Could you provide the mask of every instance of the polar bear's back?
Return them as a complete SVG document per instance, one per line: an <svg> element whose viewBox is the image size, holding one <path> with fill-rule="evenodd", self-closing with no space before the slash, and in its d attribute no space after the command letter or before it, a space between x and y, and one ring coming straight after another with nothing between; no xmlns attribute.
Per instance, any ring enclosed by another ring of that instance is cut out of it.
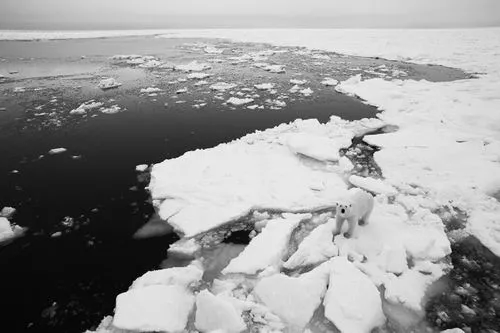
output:
<svg viewBox="0 0 500 333"><path fill-rule="evenodd" d="M352 205L352 211L356 216L361 217L373 209L374 201L373 196L369 193L361 189L357 188L353 188L349 190L349 200Z"/></svg>

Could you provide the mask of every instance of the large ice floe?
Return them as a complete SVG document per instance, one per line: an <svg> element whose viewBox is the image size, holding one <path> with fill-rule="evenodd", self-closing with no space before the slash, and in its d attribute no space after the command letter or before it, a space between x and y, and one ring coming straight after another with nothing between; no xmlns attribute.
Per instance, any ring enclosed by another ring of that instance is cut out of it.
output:
<svg viewBox="0 0 500 333"><path fill-rule="evenodd" d="M14 214L16 210L11 207L4 207L0 212L0 245L9 241L23 234L25 230L21 227L10 222L9 220Z"/></svg>
<svg viewBox="0 0 500 333"><path fill-rule="evenodd" d="M410 30L232 31L228 30L171 32L169 36L198 37L229 37L237 40L300 46L359 55L452 66L477 73L477 78L451 82L432 83L427 81L368 79L356 76L336 85L335 91L357 97L381 110L377 119L346 121L333 116L325 125L313 120L297 120L209 149L193 151L152 166L149 190L160 217L172 225L182 238L177 248L194 254L207 245L206 236L242 222L253 229L251 242L226 266L213 282L197 283L199 272L190 279L149 277L154 283L131 289L117 298L114 326L122 329L178 331L190 326L202 331L236 332L246 329L267 332L321 332L315 323L318 316L344 333L369 332L397 319L383 305L388 304L422 315L426 291L449 267L450 245L440 211L445 207L449 212L464 211L467 217L466 230L476 236L496 254L500 256L500 204L497 199L500 188L500 43L500 29L417 31ZM375 195L375 205L368 224L359 227L350 239L335 229L334 204L345 197L349 186L361 187ZM342 155L354 138L364 135L364 141L378 147L373 158L382 171L379 177L356 174L355 162ZM156 315L172 307L158 294L179 301L179 307L164 316L179 315L168 325ZM201 259L201 267L196 260L188 270L207 269ZM389 133L378 129L391 124L396 130ZM152 301L140 308L138 304L150 297ZM110 319L104 319L102 326L110 327ZM148 290L160 286L157 294Z"/></svg>

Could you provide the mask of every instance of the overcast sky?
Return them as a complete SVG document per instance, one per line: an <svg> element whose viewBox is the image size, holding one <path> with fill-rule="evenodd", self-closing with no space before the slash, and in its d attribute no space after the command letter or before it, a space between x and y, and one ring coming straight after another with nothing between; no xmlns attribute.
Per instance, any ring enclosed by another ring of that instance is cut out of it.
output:
<svg viewBox="0 0 500 333"><path fill-rule="evenodd" d="M500 26L500 0L244 0L53 0L0 0L0 29L117 29L164 28L270 27L326 28L333 27L361 28L372 27L419 27L423 28L446 27Z"/></svg>

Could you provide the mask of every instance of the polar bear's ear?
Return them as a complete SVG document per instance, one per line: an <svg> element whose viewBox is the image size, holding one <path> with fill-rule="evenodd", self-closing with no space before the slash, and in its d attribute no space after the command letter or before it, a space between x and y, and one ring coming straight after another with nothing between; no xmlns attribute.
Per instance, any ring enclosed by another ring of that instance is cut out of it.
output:
<svg viewBox="0 0 500 333"><path fill-rule="evenodd" d="M349 204L349 207L352 207L352 204Z"/></svg>
<svg viewBox="0 0 500 333"><path fill-rule="evenodd" d="M339 205L339 202L335 202L336 207L340 206Z"/></svg>

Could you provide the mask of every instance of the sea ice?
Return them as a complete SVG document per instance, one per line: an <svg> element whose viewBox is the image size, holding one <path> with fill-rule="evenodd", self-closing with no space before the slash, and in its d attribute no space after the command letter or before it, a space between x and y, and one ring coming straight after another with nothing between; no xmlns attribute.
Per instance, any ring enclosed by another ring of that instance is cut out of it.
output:
<svg viewBox="0 0 500 333"><path fill-rule="evenodd" d="M109 107L104 107L100 109L100 112L106 114L115 114L120 112L124 110L119 106L117 105L113 105Z"/></svg>
<svg viewBox="0 0 500 333"><path fill-rule="evenodd" d="M204 52L210 54L222 54L224 50L222 49L217 49L216 47L212 46L207 46L204 48Z"/></svg>
<svg viewBox="0 0 500 333"><path fill-rule="evenodd" d="M68 150L65 148L54 148L48 151L49 156L50 155L60 154L65 152Z"/></svg>
<svg viewBox="0 0 500 333"><path fill-rule="evenodd" d="M291 79L290 78L290 83L294 85L303 85L307 83L308 82L307 80Z"/></svg>
<svg viewBox="0 0 500 333"><path fill-rule="evenodd" d="M189 79L202 80L207 78L211 76L211 75L207 73L203 73L195 72L196 73L191 73L187 75L188 80Z"/></svg>
<svg viewBox="0 0 500 333"><path fill-rule="evenodd" d="M382 309L382 304L379 292L370 279L344 257L336 257L331 260L330 267L331 268L330 275L329 286L324 299L325 311L325 315L341 332L356 333L369 333L375 328L384 324L386 319Z"/></svg>
<svg viewBox="0 0 500 333"><path fill-rule="evenodd" d="M221 297L215 296L210 292L206 290L201 290L196 297L196 302L195 327L201 332L211 332L218 331L228 333L239 333L247 328L241 316L241 311L239 311L228 301Z"/></svg>
<svg viewBox="0 0 500 333"><path fill-rule="evenodd" d="M99 102L94 102L96 101L92 100L82 104L77 108L70 111L70 114L79 114L79 115L88 113L87 112L87 111L102 107L103 105L103 103Z"/></svg>
<svg viewBox="0 0 500 333"><path fill-rule="evenodd" d="M308 97L312 95L313 94L313 90L311 88L308 88L300 90L300 93L305 96Z"/></svg>
<svg viewBox="0 0 500 333"><path fill-rule="evenodd" d="M136 171L141 172L145 172L148 168L149 166L146 164L139 164L141 165L137 165L135 169Z"/></svg>
<svg viewBox="0 0 500 333"><path fill-rule="evenodd" d="M280 265L282 257L286 250L293 229L303 220L311 216L307 214L299 214L295 215L289 214L283 218L269 221L263 231L251 240L247 247L242 251L238 257L234 258L222 272L223 274L242 273L252 275L258 273L259 271L269 267L276 267Z"/></svg>
<svg viewBox="0 0 500 333"><path fill-rule="evenodd" d="M313 158L322 161L336 161L340 158L339 153L339 149L349 147L351 144L351 137L347 135L340 135L336 138L331 138L312 134L300 133L295 134L289 134L287 137L287 145L291 152Z"/></svg>
<svg viewBox="0 0 500 333"><path fill-rule="evenodd" d="M106 78L108 79L104 79L99 82L98 87L99 88L103 90L112 89L112 88L116 88L122 85L122 84L117 81L113 78Z"/></svg>
<svg viewBox="0 0 500 333"><path fill-rule="evenodd" d="M223 92L227 90L229 90L234 88L238 85L235 84L222 82L218 82L210 86L210 89Z"/></svg>
<svg viewBox="0 0 500 333"><path fill-rule="evenodd" d="M187 288L192 284L201 280L203 273L200 262L192 262L189 266L183 267L177 267L158 270L148 272L135 280L130 288L132 289L143 288L152 285L175 285Z"/></svg>
<svg viewBox="0 0 500 333"><path fill-rule="evenodd" d="M184 287L173 285L166 286L162 285L153 285L142 288L130 290L117 296L116 301L115 315L113 321L113 326L119 329L137 331L155 331L178 332L182 331L186 326L188 321L188 317L194 305L194 296L188 291Z"/></svg>
<svg viewBox="0 0 500 333"><path fill-rule="evenodd" d="M234 97L230 97L226 102L228 104L238 106L250 103L254 101L254 99L250 98L242 98L242 99Z"/></svg>
<svg viewBox="0 0 500 333"><path fill-rule="evenodd" d="M188 90L185 86L185 88L179 89L176 91L176 94L180 94L188 92Z"/></svg>
<svg viewBox="0 0 500 333"><path fill-rule="evenodd" d="M320 83L326 86L335 86L339 83L338 80L336 80L332 78L326 78Z"/></svg>
<svg viewBox="0 0 500 333"><path fill-rule="evenodd" d="M271 83L261 83L263 84L258 84L254 85L255 88L259 90L269 90L274 88L275 86L275 84Z"/></svg>
<svg viewBox="0 0 500 333"><path fill-rule="evenodd" d="M149 94L163 91L159 88L155 87L149 87L147 88L142 88L140 91L140 93Z"/></svg>
<svg viewBox="0 0 500 333"><path fill-rule="evenodd" d="M196 61L192 61L192 62L187 64L181 65L176 65L174 69L186 72L197 72L207 70L212 68L210 64L204 63L199 63Z"/></svg>
<svg viewBox="0 0 500 333"><path fill-rule="evenodd" d="M328 281L328 275L329 267L325 264L313 270L298 277L292 277L282 274L277 274L261 279L256 285L252 293L274 313L284 320L288 324L292 331L302 332L311 319L314 312L321 303L322 298L325 294Z"/></svg>
<svg viewBox="0 0 500 333"><path fill-rule="evenodd" d="M393 196L398 193L396 189L382 180L369 177L362 177L355 175L351 175L349 178L349 182L355 186L376 194L383 194L387 196Z"/></svg>

